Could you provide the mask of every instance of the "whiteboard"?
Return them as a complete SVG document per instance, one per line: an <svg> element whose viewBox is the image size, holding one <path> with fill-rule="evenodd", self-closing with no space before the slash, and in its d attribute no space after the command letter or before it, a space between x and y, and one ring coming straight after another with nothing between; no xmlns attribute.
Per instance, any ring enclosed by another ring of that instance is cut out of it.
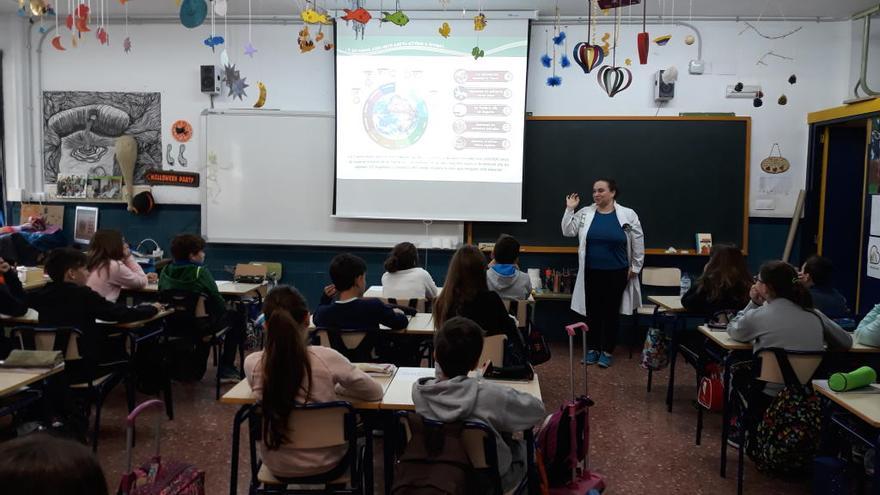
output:
<svg viewBox="0 0 880 495"><path fill-rule="evenodd" d="M399 242L409 241L420 247L456 248L463 240L463 224L459 222L435 222L428 225L418 221L386 221L336 218L332 216L334 188L335 144L335 122L332 114L293 112L270 110L214 110L202 114L204 164L202 191L202 233L209 242L230 243L368 247L390 247Z"/></svg>

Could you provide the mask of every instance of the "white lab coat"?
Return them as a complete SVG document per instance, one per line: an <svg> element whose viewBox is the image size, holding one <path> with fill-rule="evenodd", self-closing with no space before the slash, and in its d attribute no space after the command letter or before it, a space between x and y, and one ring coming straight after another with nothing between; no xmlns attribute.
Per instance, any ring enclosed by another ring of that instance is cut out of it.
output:
<svg viewBox="0 0 880 495"><path fill-rule="evenodd" d="M572 296L571 309L582 315L586 315L584 268L586 263L587 235L596 211L596 205L592 204L576 212L572 209L566 209L561 223L563 235L567 237L579 237L578 257L579 261L578 274ZM644 236L638 216L634 211L615 202L615 206L617 217L627 236L627 253L630 265L630 270L636 274L640 273L644 263ZM631 315L641 304L641 290L638 276L629 279L623 294L619 312L625 315Z"/></svg>

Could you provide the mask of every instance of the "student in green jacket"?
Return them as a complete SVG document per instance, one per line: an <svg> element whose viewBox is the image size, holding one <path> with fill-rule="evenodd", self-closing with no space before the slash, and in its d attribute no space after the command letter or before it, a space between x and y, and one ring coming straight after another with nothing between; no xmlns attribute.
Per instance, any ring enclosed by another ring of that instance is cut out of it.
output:
<svg viewBox="0 0 880 495"><path fill-rule="evenodd" d="M227 333L220 364L221 383L233 383L238 381L243 377L235 365L235 358L238 348L243 344L245 332L245 324L243 316L237 312L226 309L226 304L209 269L204 266L206 242L200 236L193 234L179 234L171 241L171 250L173 262L162 270L159 280L159 290L184 290L203 294L207 297L205 308L216 329L220 325L229 325L231 330Z"/></svg>

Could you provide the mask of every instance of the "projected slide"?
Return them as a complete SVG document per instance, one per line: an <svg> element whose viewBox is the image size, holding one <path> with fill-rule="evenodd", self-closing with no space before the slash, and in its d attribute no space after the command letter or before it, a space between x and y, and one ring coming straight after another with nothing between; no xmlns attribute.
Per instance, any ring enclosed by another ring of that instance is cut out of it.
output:
<svg viewBox="0 0 880 495"><path fill-rule="evenodd" d="M344 25L337 26L337 155L336 160L337 214L352 210L338 192L358 181L380 182L360 185L380 194L409 194L415 191L423 201L437 194L446 194L445 201L449 200L447 188L469 183L501 186L487 190L491 201L493 190L506 197L506 206L470 213L445 207L434 209L431 218L473 218L475 214L488 218L520 218L527 53L527 25L525 21L495 21L477 36L470 21L450 22L452 34L444 39L437 31L438 21L412 21L403 28L387 25L367 31L362 40L348 34ZM411 218L411 213L381 208L367 216ZM427 184L400 184L409 181ZM365 205L361 201L357 207L361 211ZM364 199L361 194L353 193L360 200Z"/></svg>

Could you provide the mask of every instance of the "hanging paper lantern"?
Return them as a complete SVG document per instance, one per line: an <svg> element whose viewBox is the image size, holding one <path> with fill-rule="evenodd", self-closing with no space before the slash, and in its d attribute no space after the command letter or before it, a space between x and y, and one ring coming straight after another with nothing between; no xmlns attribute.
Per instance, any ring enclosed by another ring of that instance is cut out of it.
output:
<svg viewBox="0 0 880 495"><path fill-rule="evenodd" d="M637 36L637 41L639 60L641 65L645 65L648 61L649 41L649 33L645 32L640 32Z"/></svg>
<svg viewBox="0 0 880 495"><path fill-rule="evenodd" d="M598 69L597 77L600 87L607 93L609 97L612 97L628 88L632 82L632 74L629 69L621 67L604 66Z"/></svg>
<svg viewBox="0 0 880 495"><path fill-rule="evenodd" d="M604 59L604 53L601 47L584 42L578 42L573 49L573 57L576 63L583 69L584 73L589 73L595 68L600 65Z"/></svg>

